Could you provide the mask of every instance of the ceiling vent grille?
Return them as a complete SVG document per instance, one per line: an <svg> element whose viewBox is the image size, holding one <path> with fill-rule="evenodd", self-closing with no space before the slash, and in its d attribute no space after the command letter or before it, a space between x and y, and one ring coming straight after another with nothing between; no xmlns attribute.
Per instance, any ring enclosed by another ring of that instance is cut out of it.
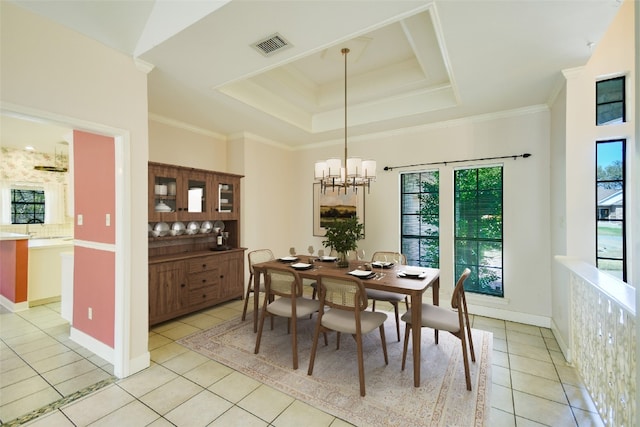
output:
<svg viewBox="0 0 640 427"><path fill-rule="evenodd" d="M251 46L266 57L271 56L280 51L287 48L291 47L291 44L278 33L272 35L253 44Z"/></svg>

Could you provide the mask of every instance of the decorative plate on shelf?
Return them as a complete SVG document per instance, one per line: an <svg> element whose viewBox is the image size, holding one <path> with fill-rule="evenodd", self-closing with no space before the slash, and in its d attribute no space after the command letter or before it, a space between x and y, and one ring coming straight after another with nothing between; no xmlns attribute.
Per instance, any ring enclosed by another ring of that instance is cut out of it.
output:
<svg viewBox="0 0 640 427"><path fill-rule="evenodd" d="M186 228L183 222L174 222L171 226L170 234L174 236L184 234L186 230Z"/></svg>
<svg viewBox="0 0 640 427"><path fill-rule="evenodd" d="M156 237L160 236L161 237L165 236L169 233L170 229L169 225L165 222L160 222L156 223L153 230L154 234Z"/></svg>
<svg viewBox="0 0 640 427"><path fill-rule="evenodd" d="M186 229L186 234L196 234L198 233L200 228L200 224L198 222L192 221L188 223Z"/></svg>
<svg viewBox="0 0 640 427"><path fill-rule="evenodd" d="M200 233L207 234L205 233L210 233L213 231L214 227L212 222L210 221L203 221L200 227Z"/></svg>
<svg viewBox="0 0 640 427"><path fill-rule="evenodd" d="M217 231L221 232L225 230L225 226L224 222L220 220L216 220L213 224L213 229L220 229Z"/></svg>

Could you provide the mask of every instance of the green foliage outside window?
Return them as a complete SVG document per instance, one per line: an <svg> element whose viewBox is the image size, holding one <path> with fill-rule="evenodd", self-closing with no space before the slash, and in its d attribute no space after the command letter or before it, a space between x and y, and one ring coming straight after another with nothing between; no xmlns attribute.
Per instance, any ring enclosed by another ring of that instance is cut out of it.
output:
<svg viewBox="0 0 640 427"><path fill-rule="evenodd" d="M439 171L405 173L401 175L401 250L410 265L417 265L425 267L438 268L439 264Z"/></svg>
<svg viewBox="0 0 640 427"><path fill-rule="evenodd" d="M472 273L464 285L467 291L503 297L504 293L502 276L503 266L503 170L501 166L483 168L456 170L454 174L454 183L455 197L454 204L455 226L455 269L457 278L466 268L470 268Z"/></svg>

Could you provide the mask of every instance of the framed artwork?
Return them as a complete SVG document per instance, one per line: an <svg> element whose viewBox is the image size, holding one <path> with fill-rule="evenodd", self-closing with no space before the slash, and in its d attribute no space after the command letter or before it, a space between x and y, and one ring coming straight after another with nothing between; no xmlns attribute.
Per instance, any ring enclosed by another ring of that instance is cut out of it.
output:
<svg viewBox="0 0 640 427"><path fill-rule="evenodd" d="M326 226L331 223L346 218L356 216L363 225L365 223L364 194L364 189L359 188L357 194L350 188L345 195L343 189L333 188L329 187L323 192L319 183L313 183L313 235L324 237L326 233Z"/></svg>

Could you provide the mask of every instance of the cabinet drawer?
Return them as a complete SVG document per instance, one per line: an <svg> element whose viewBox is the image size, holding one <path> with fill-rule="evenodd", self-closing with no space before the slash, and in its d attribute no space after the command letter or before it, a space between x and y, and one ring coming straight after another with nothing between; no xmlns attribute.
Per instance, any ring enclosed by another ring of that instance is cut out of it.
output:
<svg viewBox="0 0 640 427"><path fill-rule="evenodd" d="M220 297L220 287L217 283L216 285L209 286L194 290L190 290L189 295L189 305L197 305L214 301L217 301Z"/></svg>
<svg viewBox="0 0 640 427"><path fill-rule="evenodd" d="M188 278L189 284L189 289L192 290L211 286L219 284L219 275L217 267L216 269L210 270L203 272L197 273L193 273L189 274Z"/></svg>
<svg viewBox="0 0 640 427"><path fill-rule="evenodd" d="M219 259L214 256L206 256L200 257L189 261L189 273L194 273L217 269L219 264Z"/></svg>

